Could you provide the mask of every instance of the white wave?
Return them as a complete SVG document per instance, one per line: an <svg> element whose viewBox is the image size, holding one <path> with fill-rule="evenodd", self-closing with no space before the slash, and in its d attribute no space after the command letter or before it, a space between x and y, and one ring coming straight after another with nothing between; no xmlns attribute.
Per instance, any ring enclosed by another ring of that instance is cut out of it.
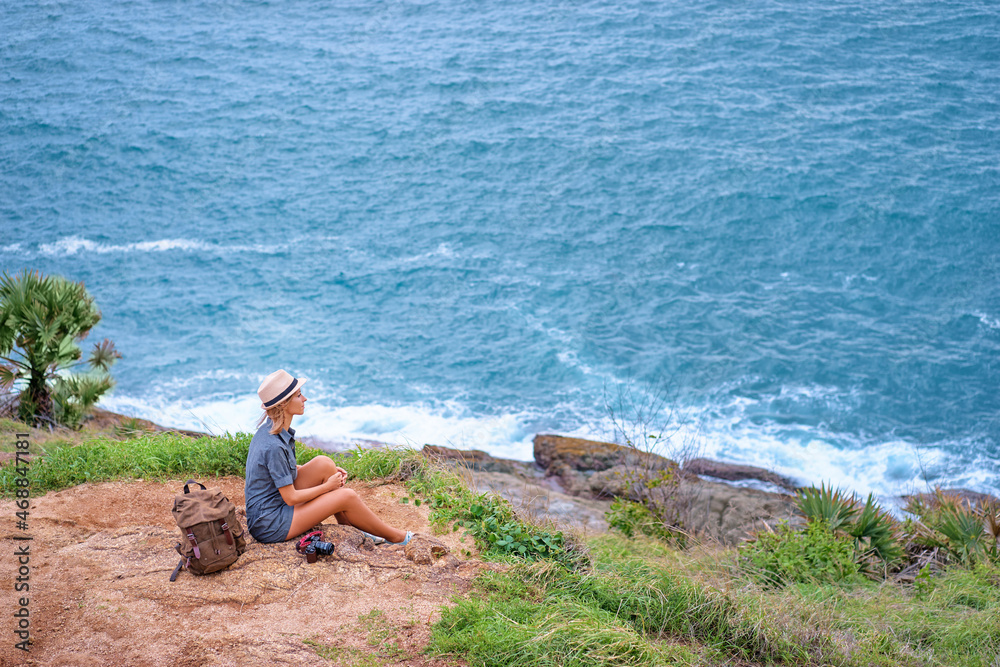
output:
<svg viewBox="0 0 1000 667"><path fill-rule="evenodd" d="M428 259L440 257L449 259L453 258L457 255L448 243L441 243L433 250L410 257L402 258L401 262L408 264L422 262Z"/></svg>
<svg viewBox="0 0 1000 667"><path fill-rule="evenodd" d="M315 439L323 442L349 444L353 442L372 441L398 446L422 447L425 443L464 449L480 449L500 457L522 460L532 460L534 432L526 431L524 425L532 420L533 415L511 413L497 416L475 416L458 403L448 403L442 406L410 405L397 406L378 404L329 407L315 399L307 402L305 414L296 418L294 426L298 437ZM142 417L168 427L196 430L219 434L226 432L253 432L261 413L259 402L254 395L239 398L223 397L195 402L178 401L168 402L149 401L126 396L113 395L101 400L101 407L131 416Z"/></svg>
<svg viewBox="0 0 1000 667"><path fill-rule="evenodd" d="M829 432L824 425L788 425L752 417L759 405L777 399L807 402L822 400L841 410L849 410L857 395L830 387L817 385L783 386L777 396L754 398L733 395L734 386L721 393L731 398L725 403L699 407L665 406L672 411L661 425L648 424L653 433L662 428L667 437L658 440L652 450L673 459L696 456L732 463L757 466L791 478L801 485L832 485L864 495L872 492L890 507L900 495L925 491L936 485L946 488L964 488L1000 495L1000 461L981 454L973 461L957 461L953 452L983 451L981 444L963 441L946 441L919 445L900 439L886 439L880 442L845 434ZM578 436L607 440L614 431L614 425L606 419L579 431Z"/></svg>
<svg viewBox="0 0 1000 667"><path fill-rule="evenodd" d="M22 245L18 243L8 245L4 246L0 246L0 252L13 253L17 253L21 251Z"/></svg>
<svg viewBox="0 0 1000 667"><path fill-rule="evenodd" d="M514 310L523 317L531 329L543 334L557 344L556 358L564 365L578 370L586 375L598 375L594 369L580 360L576 350L579 346L575 335L559 328L546 326L543 322L533 315L525 313L515 306Z"/></svg>
<svg viewBox="0 0 1000 667"><path fill-rule="evenodd" d="M53 256L73 256L80 252L100 254L119 253L146 253L176 251L187 252L213 252L221 254L245 252L271 254L282 251L283 247L270 247L262 245L222 245L201 241L186 239L163 239L124 244L113 244L101 243L76 236L68 236L51 243L39 245L39 252L44 255Z"/></svg>
<svg viewBox="0 0 1000 667"><path fill-rule="evenodd" d="M91 253L99 253L150 252L174 250L203 250L208 247L200 242L183 239L168 239L119 245L97 243L88 239L75 236L71 236L60 239L54 243L39 245L39 251L44 255L74 255L81 251Z"/></svg>
<svg viewBox="0 0 1000 667"><path fill-rule="evenodd" d="M878 282L879 278L876 276L872 276L862 273L860 274L853 274L845 275L843 279L843 286L848 288L851 287L860 280L870 283Z"/></svg>
<svg viewBox="0 0 1000 667"><path fill-rule="evenodd" d="M580 361L576 353L577 352L565 350L557 353L557 358L560 362L569 367L578 369L583 373L587 375L596 375L595 371L588 365Z"/></svg>
<svg viewBox="0 0 1000 667"><path fill-rule="evenodd" d="M956 464L953 451L969 451L975 443L950 441L919 445L900 439L890 439L880 442L863 442L855 438L825 432L821 426L792 429L785 425L757 423L745 418L737 411L726 416L717 415L710 419L693 419L676 427L673 437L658 449L669 457L683 451L716 460L765 468L795 480L801 485L831 485L864 495L871 492L887 503L901 495L928 490L937 485L947 488L962 487L995 494L1000 493L1000 480L994 471L1000 466L1000 461L988 460L982 454L975 463Z"/></svg>
<svg viewBox="0 0 1000 667"><path fill-rule="evenodd" d="M983 325L991 329L996 330L1000 329L1000 319L990 317L984 313L976 311L971 314L978 318Z"/></svg>
<svg viewBox="0 0 1000 667"><path fill-rule="evenodd" d="M256 419L260 414L260 401L251 395L240 399L225 397L195 401L153 401L115 394L101 398L99 407L130 416L144 418L166 427L206 432L216 435L228 432L253 432Z"/></svg>

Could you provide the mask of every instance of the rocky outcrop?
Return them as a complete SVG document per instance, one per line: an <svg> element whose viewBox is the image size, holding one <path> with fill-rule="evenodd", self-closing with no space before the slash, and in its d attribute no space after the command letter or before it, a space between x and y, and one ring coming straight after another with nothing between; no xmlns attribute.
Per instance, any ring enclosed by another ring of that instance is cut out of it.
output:
<svg viewBox="0 0 1000 667"><path fill-rule="evenodd" d="M443 461L463 466L478 472L492 472L537 477L541 476L539 471L531 463L493 457L488 453L478 450L460 450L428 444L421 449L424 455L434 460Z"/></svg>
<svg viewBox="0 0 1000 667"><path fill-rule="evenodd" d="M605 470L621 463L628 450L617 444L546 434L539 434L533 439L535 463L546 470L563 465L580 472Z"/></svg>
<svg viewBox="0 0 1000 667"><path fill-rule="evenodd" d="M765 469L753 466L725 463L703 458L696 458L685 463L684 470L695 475L702 475L728 481L757 480L771 484L789 491L794 491L798 486L794 480Z"/></svg>
<svg viewBox="0 0 1000 667"><path fill-rule="evenodd" d="M593 498L588 495L572 496L545 485L543 480L499 472L486 472L472 474L472 484L477 492L488 492L505 498L521 515L537 520L548 520L560 525L570 527L583 533L605 532L608 527L605 515L611 504L610 500Z"/></svg>
<svg viewBox="0 0 1000 667"><path fill-rule="evenodd" d="M87 427L96 430L107 430L117 428L129 431L169 432L178 433L192 438L211 437L211 434L191 430L168 428L145 419L128 417L117 413L94 407L86 419Z"/></svg>
<svg viewBox="0 0 1000 667"><path fill-rule="evenodd" d="M487 491L505 497L523 514L587 532L607 530L605 514L614 498L649 501L669 508L669 514L677 517L684 530L694 535L730 544L738 543L751 531L775 525L782 520L797 521L793 497L786 495L702 480L698 474L732 481L755 479L787 489L795 488L794 482L762 468L726 464L700 459L682 467L667 458L609 443L542 433L534 438L534 464L500 459L481 451L465 451L429 445L422 450L430 457L463 466L470 471L472 483L478 491Z"/></svg>
<svg viewBox="0 0 1000 667"><path fill-rule="evenodd" d="M328 522L321 526L324 539L337 544L334 553L309 564L290 542L262 544L250 539L245 553L229 568L201 577L183 571L174 583L168 578L178 559L174 546L180 536L169 510L175 495L183 485L183 479L168 482L128 481L80 485L31 499L31 655L15 650L13 640L0 643L0 665L238 665L242 667L309 666L325 663L311 638L333 638L369 648L372 635L357 623L373 613L393 632L379 641L397 643L407 665L428 666L446 664L423 656L432 624L449 600L470 590L477 575L495 566L478 561L472 539L458 531L433 536L428 505L402 504L407 489L397 484L350 484L380 518L416 532L408 545L374 545L355 528ZM238 506L243 504L244 478L222 477L210 481ZM375 651L365 648L355 664L388 664ZM0 546L9 554L25 543L10 534L0 536ZM16 570L0 567L0 585L13 592ZM15 499L0 500L0 512L13 516Z"/></svg>
<svg viewBox="0 0 1000 667"><path fill-rule="evenodd" d="M783 520L796 524L800 521L793 496L784 495L699 480L682 480L675 493L674 503L678 506L680 520L685 529L701 537L717 540L723 544L736 545L754 531L766 530L765 525L772 528Z"/></svg>
<svg viewBox="0 0 1000 667"><path fill-rule="evenodd" d="M551 488L575 496L587 496L607 498L623 495L627 484L638 476L655 477L664 471L680 472L678 464L654 453L643 452L611 443L546 434L534 437L534 455L537 466L543 470Z"/></svg>

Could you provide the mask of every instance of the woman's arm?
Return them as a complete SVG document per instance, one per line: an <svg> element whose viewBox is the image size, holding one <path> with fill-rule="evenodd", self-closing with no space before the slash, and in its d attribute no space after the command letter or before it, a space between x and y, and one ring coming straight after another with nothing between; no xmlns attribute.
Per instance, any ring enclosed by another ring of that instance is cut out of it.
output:
<svg viewBox="0 0 1000 667"><path fill-rule="evenodd" d="M281 487L278 490L286 504L293 507L309 501L323 494L343 486L344 475L336 474L330 477L327 481L319 485L302 489L297 489L291 484Z"/></svg>

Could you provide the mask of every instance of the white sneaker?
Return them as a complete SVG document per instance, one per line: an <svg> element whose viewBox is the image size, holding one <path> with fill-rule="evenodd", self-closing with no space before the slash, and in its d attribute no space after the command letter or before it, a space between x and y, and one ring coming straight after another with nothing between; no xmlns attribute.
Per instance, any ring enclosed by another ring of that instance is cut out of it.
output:
<svg viewBox="0 0 1000 667"><path fill-rule="evenodd" d="M412 539L413 535L412 531L407 531L405 539L401 542L386 542L386 544L391 545L400 545L405 546Z"/></svg>
<svg viewBox="0 0 1000 667"><path fill-rule="evenodd" d="M365 537L371 539L375 545L378 545L386 543L386 539L382 537L363 531L361 531Z"/></svg>

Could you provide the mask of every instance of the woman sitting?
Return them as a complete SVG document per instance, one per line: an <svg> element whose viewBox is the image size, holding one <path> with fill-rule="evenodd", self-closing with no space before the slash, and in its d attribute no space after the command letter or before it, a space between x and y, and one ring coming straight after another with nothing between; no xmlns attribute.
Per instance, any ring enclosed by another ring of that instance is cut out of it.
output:
<svg viewBox="0 0 1000 667"><path fill-rule="evenodd" d="M258 390L264 412L250 445L246 465L245 493L248 530L257 541L267 543L284 541L301 534L331 516L335 516L339 524L353 526L367 533L379 543L407 544L413 534L390 526L372 512L353 489L345 488L347 473L327 456L318 456L301 466L296 465L294 431L291 427L293 417L304 413L306 398L300 390L305 381L295 378L282 369L266 377Z"/></svg>

